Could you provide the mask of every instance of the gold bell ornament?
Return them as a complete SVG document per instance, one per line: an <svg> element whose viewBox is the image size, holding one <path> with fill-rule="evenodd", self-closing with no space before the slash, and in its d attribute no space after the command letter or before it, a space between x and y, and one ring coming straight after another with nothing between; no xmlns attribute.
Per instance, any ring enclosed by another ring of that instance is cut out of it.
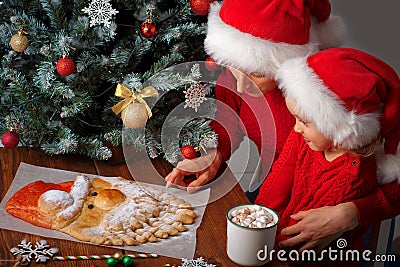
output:
<svg viewBox="0 0 400 267"><path fill-rule="evenodd" d="M121 118L126 128L132 128L136 129L142 127L146 124L148 119L152 116L151 110L143 98L152 97L158 95L158 91L152 86L146 87L138 93L132 93L132 91L124 85L120 83L117 87L115 95L124 99L112 107L113 112L117 115L121 112Z"/></svg>
<svg viewBox="0 0 400 267"><path fill-rule="evenodd" d="M11 37L10 44L13 50L17 52L21 52L25 51L29 44L29 42L25 32L21 29L20 29L17 34L16 34Z"/></svg>
<svg viewBox="0 0 400 267"><path fill-rule="evenodd" d="M121 118L126 128L132 128L136 129L142 127L147 123L148 117L148 113L146 108L146 104L141 103L136 101L134 101L128 105L128 107L121 112Z"/></svg>

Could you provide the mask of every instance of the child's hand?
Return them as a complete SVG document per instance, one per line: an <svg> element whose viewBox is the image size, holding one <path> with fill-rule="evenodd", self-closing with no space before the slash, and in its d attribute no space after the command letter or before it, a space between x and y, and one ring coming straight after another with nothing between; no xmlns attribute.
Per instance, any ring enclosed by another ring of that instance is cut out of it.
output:
<svg viewBox="0 0 400 267"><path fill-rule="evenodd" d="M351 201L334 206L327 206L306 211L301 211L291 216L291 218L298 221L297 224L287 227L282 230L282 235L293 235L295 236L283 241L278 245L283 248L293 248L302 245L299 251L314 249L314 250L319 251L323 249L330 243L347 231L354 229L359 223L357 210L355 206Z"/></svg>
<svg viewBox="0 0 400 267"><path fill-rule="evenodd" d="M173 185L186 188L189 193L195 192L201 186L206 184L212 180L215 176L222 162L222 155L216 150L212 150L207 155L191 160L186 159L179 162L175 168L164 178L167 182L166 187L170 187ZM185 183L185 177L189 175L195 175L196 179L190 182L189 184Z"/></svg>

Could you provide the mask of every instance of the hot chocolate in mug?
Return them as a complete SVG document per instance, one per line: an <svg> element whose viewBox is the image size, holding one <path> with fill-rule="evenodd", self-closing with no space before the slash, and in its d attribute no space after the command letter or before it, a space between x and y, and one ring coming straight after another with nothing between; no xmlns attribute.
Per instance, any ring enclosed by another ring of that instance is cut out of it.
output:
<svg viewBox="0 0 400 267"><path fill-rule="evenodd" d="M265 264L269 261L269 257L265 257L265 248L272 250L274 247L275 239L279 217L275 211L267 207L254 204L243 204L231 208L226 212L227 224L227 253L229 258L236 263L243 266L260 266Z"/></svg>

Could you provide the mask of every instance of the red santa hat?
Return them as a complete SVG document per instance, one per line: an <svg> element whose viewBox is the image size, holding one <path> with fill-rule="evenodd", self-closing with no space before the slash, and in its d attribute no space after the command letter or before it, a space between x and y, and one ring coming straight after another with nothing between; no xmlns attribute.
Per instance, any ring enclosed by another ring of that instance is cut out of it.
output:
<svg viewBox="0 0 400 267"><path fill-rule="evenodd" d="M224 0L222 4L214 1L210 6L207 34L205 41L205 50L216 62L236 68L248 73L256 72L266 75L273 75L281 63L296 56L305 56L318 50L342 45L345 33L345 27L340 17L331 15L331 6L329 0L254 0L250 1L236 0Z"/></svg>
<svg viewBox="0 0 400 267"><path fill-rule="evenodd" d="M332 48L317 53L307 58L296 58L286 61L277 72L276 78L285 96L293 100L296 104L296 108L301 114L314 123L318 130L337 145L347 149L354 149L363 147L369 144L380 134L384 140L384 154L377 156L378 176L380 183L385 183L400 179L400 151L399 147L400 137L400 81L398 75L388 64L373 56L359 50L348 48Z"/></svg>

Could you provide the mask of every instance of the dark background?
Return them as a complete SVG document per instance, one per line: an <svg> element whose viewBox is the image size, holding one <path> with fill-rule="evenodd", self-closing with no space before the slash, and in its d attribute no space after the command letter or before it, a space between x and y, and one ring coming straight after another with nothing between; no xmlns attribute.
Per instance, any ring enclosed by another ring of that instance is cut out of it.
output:
<svg viewBox="0 0 400 267"><path fill-rule="evenodd" d="M400 74L400 0L331 0L333 14L341 16L346 24L347 30L347 40L343 46L356 48L369 53L385 61L390 65Z"/></svg>

